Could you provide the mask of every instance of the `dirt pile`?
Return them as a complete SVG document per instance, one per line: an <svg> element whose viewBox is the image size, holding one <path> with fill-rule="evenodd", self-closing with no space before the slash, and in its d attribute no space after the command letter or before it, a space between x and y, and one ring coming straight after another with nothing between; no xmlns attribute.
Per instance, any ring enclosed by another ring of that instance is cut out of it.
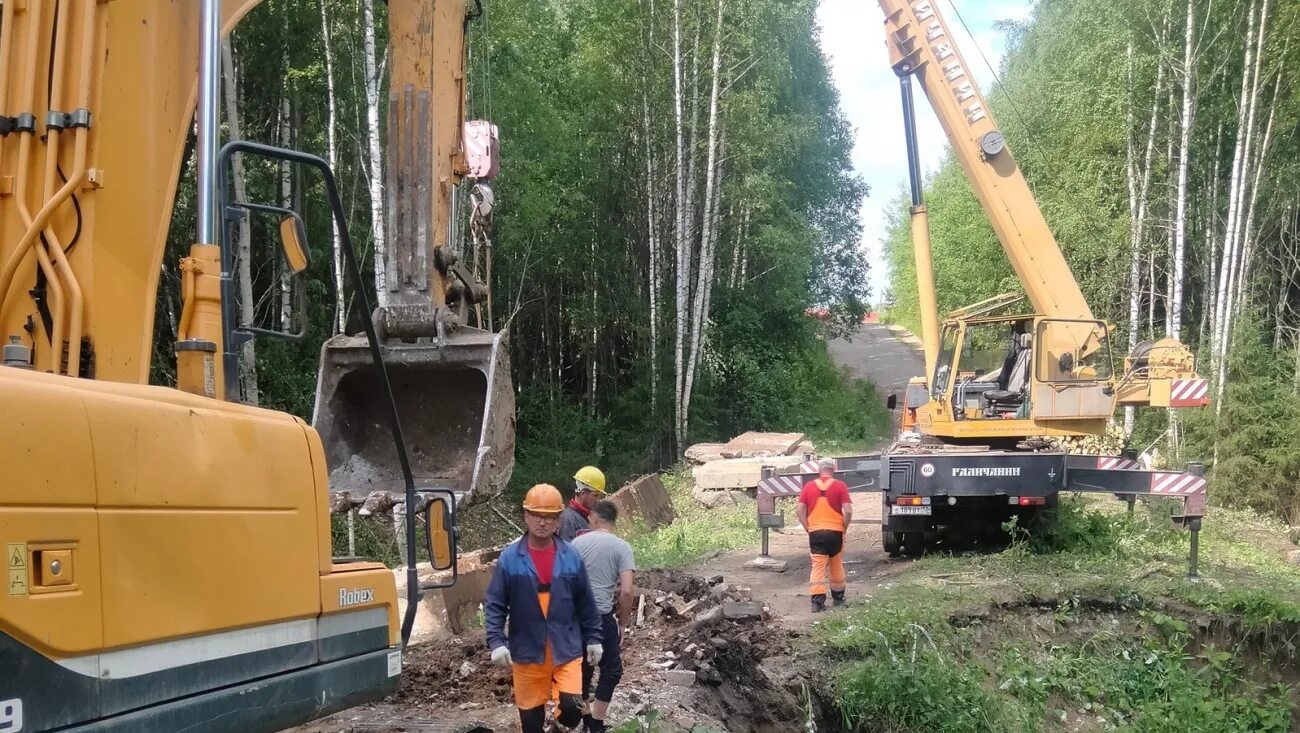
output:
<svg viewBox="0 0 1300 733"><path fill-rule="evenodd" d="M722 575L707 578L670 571L651 571L638 574L638 612L624 650L626 673L610 712L615 721L638 716L655 718L660 731L712 730L742 733L748 731L788 731L805 729L809 709L803 683L816 662L801 656L803 632L780 627L769 606L753 596L751 588L728 582ZM814 700L811 706L817 730L836 730L821 719L822 702Z"/></svg>
<svg viewBox="0 0 1300 733"><path fill-rule="evenodd" d="M652 570L638 572L633 621L624 638L624 675L610 708L611 723L620 723L636 717L655 720L656 730L667 732L702 730L731 733L805 730L810 707L818 731L840 730L831 715L822 715L823 702L806 696L824 680L815 659L808 658L810 645L803 630L783 628L770 606L754 596L751 589L718 576L704 577L676 571ZM442 732L448 724L458 731L507 733L518 729L509 673L490 664L481 629L457 637L443 638L410 649L399 690L383 702L349 711L300 731Z"/></svg>

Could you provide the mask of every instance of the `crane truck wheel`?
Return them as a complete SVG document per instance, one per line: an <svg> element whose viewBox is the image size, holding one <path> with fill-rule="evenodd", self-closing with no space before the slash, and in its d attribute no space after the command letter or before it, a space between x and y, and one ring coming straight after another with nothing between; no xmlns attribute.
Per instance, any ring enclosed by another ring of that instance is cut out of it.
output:
<svg viewBox="0 0 1300 733"><path fill-rule="evenodd" d="M899 533L887 531L883 533L882 540L883 548L890 558L896 558L900 556L901 549Z"/></svg>
<svg viewBox="0 0 1300 733"><path fill-rule="evenodd" d="M903 547L905 554L911 557L920 557L924 551L925 545L925 541L924 534L919 532L908 532L903 535Z"/></svg>

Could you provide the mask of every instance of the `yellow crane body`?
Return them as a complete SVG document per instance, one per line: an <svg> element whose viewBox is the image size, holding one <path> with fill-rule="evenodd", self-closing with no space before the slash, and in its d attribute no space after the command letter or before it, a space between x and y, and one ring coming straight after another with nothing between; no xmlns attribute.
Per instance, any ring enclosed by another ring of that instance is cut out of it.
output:
<svg viewBox="0 0 1300 733"><path fill-rule="evenodd" d="M902 90L912 189L911 223L926 364L924 385L914 384L905 423L942 442L999 444L1027 439L1102 434L1118 405L1197 407L1207 404L1207 381L1197 375L1190 349L1173 339L1144 344L1124 359L1121 371L1114 368L1109 337L1115 327L1095 318L938 7L938 0L878 0L885 17L886 44ZM919 83L945 132L949 144L1023 288L1031 310L1027 313L1008 312L1021 299L1002 295L939 318L934 282L927 209L922 199L911 87L912 79Z"/></svg>

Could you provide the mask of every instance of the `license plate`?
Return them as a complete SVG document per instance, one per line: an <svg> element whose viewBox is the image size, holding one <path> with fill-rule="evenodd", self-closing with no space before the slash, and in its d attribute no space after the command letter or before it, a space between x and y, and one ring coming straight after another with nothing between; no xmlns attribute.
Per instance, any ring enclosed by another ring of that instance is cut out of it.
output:
<svg viewBox="0 0 1300 733"><path fill-rule="evenodd" d="M931 515L931 506L893 506L891 509L891 514L896 516L903 515L916 515L927 516Z"/></svg>

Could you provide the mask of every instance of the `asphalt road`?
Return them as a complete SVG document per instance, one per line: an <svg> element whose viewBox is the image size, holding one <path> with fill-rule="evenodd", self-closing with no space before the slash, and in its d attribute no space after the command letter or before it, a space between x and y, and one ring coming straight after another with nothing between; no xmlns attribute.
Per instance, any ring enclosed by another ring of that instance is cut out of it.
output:
<svg viewBox="0 0 1300 733"><path fill-rule="evenodd" d="M863 324L851 338L831 341L828 345L828 350L835 363L848 367L855 377L871 381L883 395L897 394L900 404L909 378L921 375L924 369L924 360L920 348L903 341L885 326L880 324Z"/></svg>

